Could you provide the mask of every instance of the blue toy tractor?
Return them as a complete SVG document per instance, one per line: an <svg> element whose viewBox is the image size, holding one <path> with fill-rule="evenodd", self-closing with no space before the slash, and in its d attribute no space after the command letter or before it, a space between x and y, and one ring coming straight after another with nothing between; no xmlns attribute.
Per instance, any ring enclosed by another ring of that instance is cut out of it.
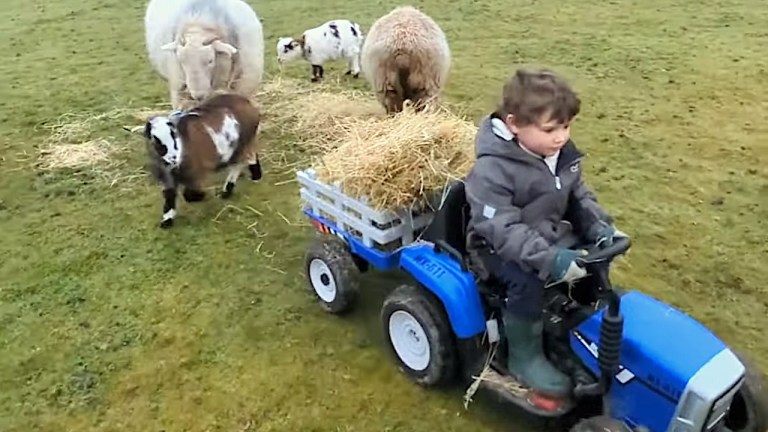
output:
<svg viewBox="0 0 768 432"><path fill-rule="evenodd" d="M372 266L381 269L400 268L414 280L393 290L385 300L380 315L391 353L402 371L418 384L429 386L448 383L460 377L464 383L479 382L479 387L542 418L557 419L572 418L567 427L573 432L604 431L699 432L719 431L768 432L768 399L763 377L702 324L680 311L637 291L623 291L611 284L608 270L612 259L628 251L630 239L621 239L608 248L591 250L580 262L590 275L572 287L564 284L547 287L545 306L545 350L552 363L571 376L576 386L568 401L555 403L521 386L505 372L506 347L499 319L505 293L490 280L481 280L469 269L464 236L469 215L462 181L451 184L440 206L419 239L388 252L365 245L358 236L306 207L305 212L320 233L307 252L305 266L310 288L326 311L339 315L351 308L358 293L360 274Z"/></svg>

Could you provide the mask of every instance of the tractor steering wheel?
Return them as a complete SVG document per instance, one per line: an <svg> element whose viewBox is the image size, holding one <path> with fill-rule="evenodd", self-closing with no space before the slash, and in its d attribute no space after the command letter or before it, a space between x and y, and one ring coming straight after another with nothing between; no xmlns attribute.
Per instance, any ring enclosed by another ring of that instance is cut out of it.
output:
<svg viewBox="0 0 768 432"><path fill-rule="evenodd" d="M631 240L627 237L619 237L614 239L613 244L605 247L594 245L586 249L587 251L587 255L576 258L576 262L579 266L584 267L609 262L617 256L625 254L631 245Z"/></svg>

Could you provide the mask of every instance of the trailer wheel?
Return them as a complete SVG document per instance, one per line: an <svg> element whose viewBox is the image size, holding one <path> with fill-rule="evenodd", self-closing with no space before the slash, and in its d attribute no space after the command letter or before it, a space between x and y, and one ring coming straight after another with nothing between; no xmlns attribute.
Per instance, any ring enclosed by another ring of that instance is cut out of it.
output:
<svg viewBox="0 0 768 432"><path fill-rule="evenodd" d="M359 283L358 278L360 272L346 244L335 236L323 235L314 239L305 256L305 271L308 282L309 288L315 295L321 306L326 311L333 314L341 314L350 310L358 295Z"/></svg>
<svg viewBox="0 0 768 432"><path fill-rule="evenodd" d="M725 420L725 427L734 432L763 432L768 431L768 388L765 378L757 368L740 353L735 353L746 369L744 382L741 388L735 395Z"/></svg>
<svg viewBox="0 0 768 432"><path fill-rule="evenodd" d="M389 351L396 359L400 369L418 384L425 386L432 386L449 383L456 376L457 357L452 330L443 309L431 293L419 287L406 284L398 287L384 301L380 317L384 332L387 337Z"/></svg>

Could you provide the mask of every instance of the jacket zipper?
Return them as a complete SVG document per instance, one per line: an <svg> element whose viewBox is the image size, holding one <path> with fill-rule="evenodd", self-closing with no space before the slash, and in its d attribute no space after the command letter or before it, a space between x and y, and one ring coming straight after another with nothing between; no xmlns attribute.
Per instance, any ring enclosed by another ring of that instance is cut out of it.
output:
<svg viewBox="0 0 768 432"><path fill-rule="evenodd" d="M559 175L559 171L556 170L554 174L552 172L544 159L541 159L541 162L545 165L547 172L549 172L554 178L555 182L555 186L557 190L561 190L562 188L562 183ZM571 166L576 163L580 161L583 157L583 156L577 158L570 162L567 166Z"/></svg>

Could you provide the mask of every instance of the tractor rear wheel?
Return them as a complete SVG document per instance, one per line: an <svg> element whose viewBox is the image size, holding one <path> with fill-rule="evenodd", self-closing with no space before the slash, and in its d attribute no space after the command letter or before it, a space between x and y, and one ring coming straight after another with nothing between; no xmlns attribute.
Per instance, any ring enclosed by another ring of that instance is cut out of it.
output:
<svg viewBox="0 0 768 432"><path fill-rule="evenodd" d="M385 300L381 312L381 321L390 352L396 359L401 370L417 383L424 386L434 386L451 382L456 374L457 356L452 329L440 303L432 294L421 287L405 284L395 289Z"/></svg>
<svg viewBox="0 0 768 432"><path fill-rule="evenodd" d="M330 235L322 235L315 238L306 253L304 266L310 289L315 295L324 310L333 314L342 314L351 308L358 295L359 283L359 270L346 244L337 237Z"/></svg>

